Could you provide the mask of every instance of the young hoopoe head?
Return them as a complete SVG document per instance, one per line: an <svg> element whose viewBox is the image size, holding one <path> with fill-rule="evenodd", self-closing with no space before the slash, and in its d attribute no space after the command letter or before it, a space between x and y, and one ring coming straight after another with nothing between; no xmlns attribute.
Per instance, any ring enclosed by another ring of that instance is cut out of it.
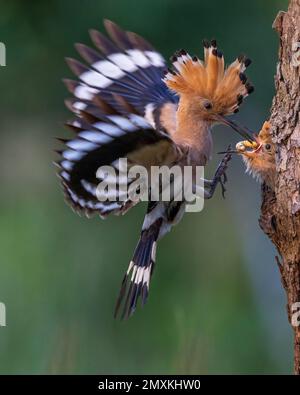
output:
<svg viewBox="0 0 300 395"><path fill-rule="evenodd" d="M232 64L225 68L223 54L217 48L216 40L212 40L211 43L204 41L204 61L199 60L197 57L191 57L186 51L182 50L175 53L171 60L175 70L168 69L165 76L164 81L169 88L180 96L180 106L188 109L189 113L194 114L195 118L204 120L210 123L224 123L232 127L241 134L242 131L244 137L249 138L249 135L234 123L227 119L225 116L238 112L240 105L243 101L254 89L252 85L248 82L245 73L246 68L250 65L251 60L243 56L238 57Z"/></svg>
<svg viewBox="0 0 300 395"><path fill-rule="evenodd" d="M248 171L255 177L262 181L265 181L267 185L274 189L275 183L276 170L275 161L275 152L276 148L274 143L272 141L270 130L271 126L269 121L265 121L259 133L255 138L255 142L243 141L237 143L236 148L236 152L242 155L244 161L246 165Z"/></svg>

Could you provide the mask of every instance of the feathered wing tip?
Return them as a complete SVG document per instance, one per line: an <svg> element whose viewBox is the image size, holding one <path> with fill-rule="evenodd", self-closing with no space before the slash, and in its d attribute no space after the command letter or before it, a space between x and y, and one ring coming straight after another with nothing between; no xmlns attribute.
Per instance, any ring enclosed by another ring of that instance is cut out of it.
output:
<svg viewBox="0 0 300 395"><path fill-rule="evenodd" d="M204 39L204 61L199 60L196 56L192 57L184 50L177 51L171 58L174 69L168 69L163 80L169 88L180 95L196 95L209 100L212 104L211 111L218 114L227 115L238 111L238 109L244 98L248 96L255 88L247 81L247 77L244 72L252 61L241 54L234 62L225 69L224 62L224 58L222 52L217 49L217 44L215 40L209 42Z"/></svg>
<svg viewBox="0 0 300 395"><path fill-rule="evenodd" d="M126 166L118 159L127 158L130 166L135 159L139 161L144 159L138 150L146 148L153 153L160 149L158 143L163 144L167 141L172 146L172 141L165 135L153 129L151 125L141 116L137 115L137 110L120 97L120 105L129 110L126 116L117 111L108 103L99 96L93 102L93 107L89 106L86 110L78 110L80 116L67 122L66 125L73 133L70 139L57 138L63 145L62 149L57 151L59 158L55 163L59 169L57 174L61 180L66 200L73 210L89 217L94 214L99 214L101 218L105 218L110 214L124 214L139 201L132 201L126 192L121 192L120 185L127 191L134 179L129 177ZM103 166L110 166L112 172L108 177L97 175L98 169ZM107 195L97 187L104 178L107 185ZM66 102L73 112L74 101L70 100ZM67 85L72 89L72 82L66 81ZM145 162L136 162L140 165Z"/></svg>
<svg viewBox="0 0 300 395"><path fill-rule="evenodd" d="M150 103L159 104L163 102L177 102L176 98L166 87L161 80L166 63L162 55L153 48L146 40L134 33L125 31L111 21L104 20L104 24L108 37L95 30L90 30L90 36L95 48L91 48L86 45L78 43L74 45L82 60L66 58L67 64L76 77L78 81L65 81L68 89L74 96L74 109L77 114L79 110L90 108L94 106L93 100L99 96L104 100L119 110L124 110L114 95L122 97L137 109L140 114L144 114L145 106Z"/></svg>
<svg viewBox="0 0 300 395"><path fill-rule="evenodd" d="M155 263L157 240L162 223L162 218L160 218L153 223L152 223L148 229L143 230L132 259L123 280L115 308L115 318L117 317L122 304L123 304L121 318L126 319L132 315L136 309L139 298L141 298L142 307L146 302L148 297L150 281L153 271Z"/></svg>

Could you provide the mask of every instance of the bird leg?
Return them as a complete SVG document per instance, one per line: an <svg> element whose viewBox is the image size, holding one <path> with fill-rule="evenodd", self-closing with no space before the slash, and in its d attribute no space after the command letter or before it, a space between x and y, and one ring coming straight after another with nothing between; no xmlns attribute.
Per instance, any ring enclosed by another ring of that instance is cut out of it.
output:
<svg viewBox="0 0 300 395"><path fill-rule="evenodd" d="M228 163L231 159L232 155L228 152L227 152L220 163L219 164L215 172L213 179L211 180L204 179L204 185L206 189L204 191L204 197L205 199L209 199L213 196L217 186L219 184L221 185L222 193L223 198L225 198L225 191L226 193L225 185L226 181L227 183L227 178L226 171L228 167ZM227 150L228 151L230 151L231 147L229 146Z"/></svg>

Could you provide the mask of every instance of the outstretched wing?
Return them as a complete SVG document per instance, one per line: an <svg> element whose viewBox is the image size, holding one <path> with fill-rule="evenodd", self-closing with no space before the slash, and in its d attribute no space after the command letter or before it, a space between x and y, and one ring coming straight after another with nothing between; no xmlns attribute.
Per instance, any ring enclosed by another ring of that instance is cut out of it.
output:
<svg viewBox="0 0 300 395"><path fill-rule="evenodd" d="M136 202L128 200L99 201L97 187L100 181L96 176L97 170L104 165L114 166L117 178L120 172L118 158L127 158L131 164L139 164L148 168L152 165L172 164L176 161L177 149L167 132L174 131L177 105L177 98L166 86L162 80L166 66L164 58L144 39L133 33L123 31L114 23L106 20L104 23L110 39L93 29L90 34L96 50L81 44L75 45L85 64L73 59L66 60L79 81L65 80L65 84L74 97L66 101L67 106L76 116L76 120L67 124L76 134L75 138L64 142L65 149L59 152L62 157L58 164L60 168L59 174L62 180L67 200L76 211L88 214L97 213L104 217L110 213L123 213ZM112 183L119 190L118 180L112 179ZM133 180L127 179L125 183L129 184Z"/></svg>
<svg viewBox="0 0 300 395"><path fill-rule="evenodd" d="M78 43L76 48L86 64L67 57L67 62L74 74L78 77L79 81L69 80L64 80L67 87L75 97L67 102L70 109L76 113L82 110L92 113L95 109L95 101L100 98L123 114L128 112L116 97L124 99L137 110L140 115L146 118L154 128L169 130L174 127L178 98L170 91L162 80L166 67L166 63L162 55L153 48L146 40L134 33L124 31L111 21L105 20L104 24L110 39L98 31L90 30L90 36L97 50Z"/></svg>
<svg viewBox="0 0 300 395"><path fill-rule="evenodd" d="M68 140L60 139L65 145L64 149L58 152L61 157L57 164L60 168L59 173L63 186L67 202L78 212L82 212L89 216L90 214L97 213L104 217L111 213L120 214L136 203L119 195L119 182L126 183L125 191L133 180L128 178L121 180L118 175L125 170L119 168L119 158L126 158L131 166L135 164L143 165L147 168L152 165L157 165L174 162L177 154L175 146L167 135L156 130L141 116L134 114L129 114L125 116L116 113L108 115L103 113L98 109L99 117L81 111L81 116L67 124L75 133L75 138ZM117 198L113 200L104 200L97 189L101 179L97 178L97 172L100 167L109 165L113 168L113 179L109 181L111 188Z"/></svg>

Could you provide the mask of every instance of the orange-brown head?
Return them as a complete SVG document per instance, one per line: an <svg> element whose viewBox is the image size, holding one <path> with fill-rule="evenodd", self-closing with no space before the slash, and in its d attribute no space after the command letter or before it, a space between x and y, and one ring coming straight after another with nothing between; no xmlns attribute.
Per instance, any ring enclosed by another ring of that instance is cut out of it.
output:
<svg viewBox="0 0 300 395"><path fill-rule="evenodd" d="M247 77L244 72L251 62L251 61L243 56L238 57L234 62L225 69L223 55L217 48L216 40L212 40L211 43L204 41L204 61L199 60L197 57L192 57L184 50L179 51L171 58L174 69L169 69L165 76L164 81L168 87L180 96L179 108L181 106L185 108L197 118L212 123L225 123L231 126L238 131L236 123L232 125L225 116L238 112L240 105L243 101L254 89L252 85L247 81Z"/></svg>
<svg viewBox="0 0 300 395"><path fill-rule="evenodd" d="M246 165L247 171L253 175L256 178L264 182L273 189L275 185L276 170L275 161L275 152L276 148L274 143L272 141L270 130L271 126L269 121L265 121L259 133L255 138L255 142L243 141L236 144L236 152L242 155L242 157Z"/></svg>

